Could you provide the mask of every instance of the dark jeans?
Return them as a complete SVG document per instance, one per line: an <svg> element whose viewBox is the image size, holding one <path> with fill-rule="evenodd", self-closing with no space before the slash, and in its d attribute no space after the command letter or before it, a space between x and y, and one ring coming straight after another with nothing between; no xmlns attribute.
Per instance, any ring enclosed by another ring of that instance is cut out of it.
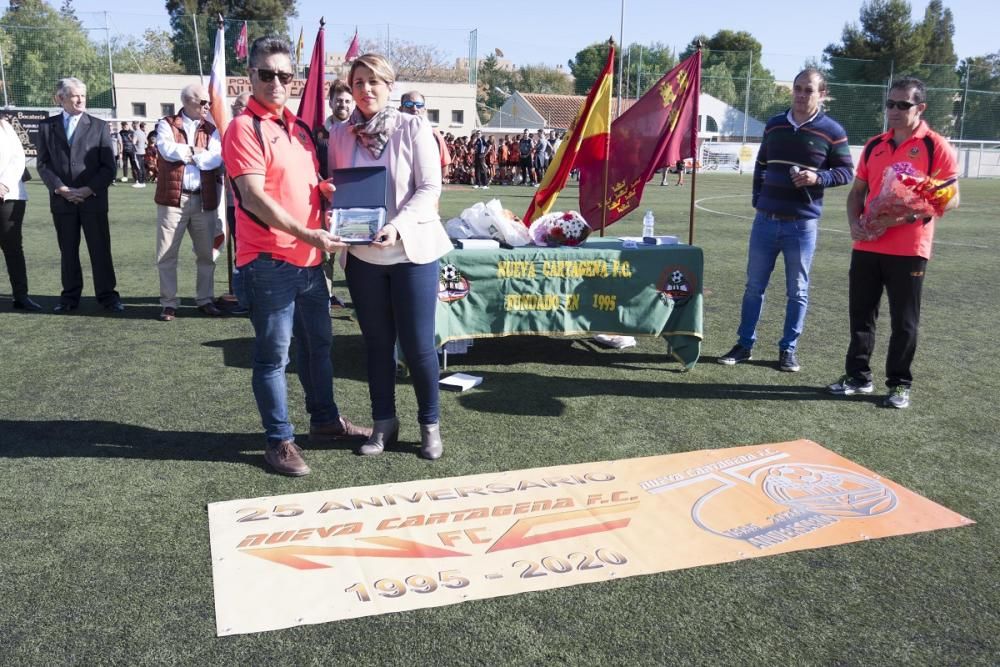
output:
<svg viewBox="0 0 1000 667"><path fill-rule="evenodd" d="M28 296L28 288L25 259L23 250L22 233L22 224L26 207L26 202L22 200L4 200L0 206L0 244L6 263L12 290L12 295L15 300L21 300Z"/></svg>
<svg viewBox="0 0 1000 667"><path fill-rule="evenodd" d="M370 264L348 254L345 274L358 321L366 344L369 387L373 420L385 420L395 417L395 385L396 371L394 354L397 338L408 363L418 404L418 423L433 424L439 421L439 368L437 354L434 344L435 320L439 279L439 265L437 261L424 264L403 263L388 265Z"/></svg>
<svg viewBox="0 0 1000 667"><path fill-rule="evenodd" d="M334 400L331 352L333 335L329 315L329 296L321 267L302 268L279 260L259 258L241 268L234 281L239 303L248 305L255 334L253 358L252 387L267 439L271 441L294 440L294 428L289 420L285 369L289 361L288 353L294 335L297 354L297 372L304 391L306 407L312 424L325 424L339 420L339 412Z"/></svg>
<svg viewBox="0 0 1000 667"><path fill-rule="evenodd" d="M845 365L846 374L857 380L872 381L870 361L874 349L877 317L884 286L888 296L891 330L885 369L887 387L899 386L908 387L912 384L911 366L916 349L922 287L927 260L918 256L897 256L853 250L849 274L849 309L851 338Z"/></svg>
<svg viewBox="0 0 1000 667"><path fill-rule="evenodd" d="M91 262L95 292L98 302L107 306L119 300L119 295L116 289L116 277L111 252L110 232L107 211L100 211L83 213L78 209L72 211L52 213L61 257L62 303L77 305L81 297L83 286L83 278L79 255L81 230L86 239L88 252Z"/></svg>

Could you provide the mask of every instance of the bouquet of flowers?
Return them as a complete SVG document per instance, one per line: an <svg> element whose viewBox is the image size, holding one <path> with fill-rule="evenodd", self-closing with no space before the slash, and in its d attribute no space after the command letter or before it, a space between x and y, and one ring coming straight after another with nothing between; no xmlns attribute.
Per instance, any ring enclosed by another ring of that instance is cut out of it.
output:
<svg viewBox="0 0 1000 667"><path fill-rule="evenodd" d="M955 178L944 181L933 178L920 172L910 162L897 162L885 169L881 190L870 202L864 215L861 220L861 227L865 240L873 240L882 236L887 228L901 224L913 223L921 219L925 220L942 215L947 204L956 194Z"/></svg>
<svg viewBox="0 0 1000 667"><path fill-rule="evenodd" d="M590 226L578 212L574 211L551 213L537 218L531 225L528 231L534 245L551 247L566 246L578 246L584 242L592 230Z"/></svg>

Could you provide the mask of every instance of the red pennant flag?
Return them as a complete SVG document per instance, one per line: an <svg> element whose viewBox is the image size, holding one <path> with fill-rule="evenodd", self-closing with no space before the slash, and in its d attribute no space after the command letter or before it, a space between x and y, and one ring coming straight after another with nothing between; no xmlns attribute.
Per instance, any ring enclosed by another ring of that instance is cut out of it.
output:
<svg viewBox="0 0 1000 667"><path fill-rule="evenodd" d="M324 84L325 60L325 29L321 23L315 41L305 86L303 89L299 109L297 115L314 131L322 126L325 118L325 88Z"/></svg>
<svg viewBox="0 0 1000 667"><path fill-rule="evenodd" d="M244 21L236 43L235 48L237 57L242 60L248 58L248 26L247 21Z"/></svg>
<svg viewBox="0 0 1000 667"><path fill-rule="evenodd" d="M639 206L644 186L657 169L681 159L695 157L697 148L698 105L700 90L701 52L697 52L669 72L629 109L610 125L610 151L606 180L603 164L584 164L580 166L580 212L594 229L609 226Z"/></svg>
<svg viewBox="0 0 1000 667"><path fill-rule="evenodd" d="M357 28L344 57L345 62L351 62L360 55L360 49Z"/></svg>
<svg viewBox="0 0 1000 667"><path fill-rule="evenodd" d="M564 187L573 168L581 168L586 164L603 164L606 154L610 120L611 97L615 50L613 42L609 48L605 66L592 87L572 124L568 135L561 143L539 186L523 219L524 223L529 225L537 218L548 213L560 192Z"/></svg>

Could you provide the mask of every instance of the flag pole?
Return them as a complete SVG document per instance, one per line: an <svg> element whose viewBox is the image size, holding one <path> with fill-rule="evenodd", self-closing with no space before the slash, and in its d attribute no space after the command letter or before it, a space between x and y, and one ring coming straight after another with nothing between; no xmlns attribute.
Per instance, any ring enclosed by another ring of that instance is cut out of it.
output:
<svg viewBox="0 0 1000 667"><path fill-rule="evenodd" d="M698 114L693 114L693 121L694 127L692 131L695 148L692 162L691 189L689 211L689 234L688 245L693 245L694 236L695 214L696 190L697 177L699 160L699 151L700 147L698 139L699 129L699 119ZM699 39L697 46L697 51L699 55L699 68L701 65L701 55L703 44ZM700 96L700 88L698 92Z"/></svg>
<svg viewBox="0 0 1000 667"><path fill-rule="evenodd" d="M607 214L607 203L608 197L607 192L610 155L610 141L611 137L610 128L610 120L611 116L610 109L610 96L609 98L609 107L608 111L609 125L609 129L605 143L605 151L603 168L602 201L601 207L602 215L602 222L599 236L603 238L605 235L605 230ZM614 49L613 35L608 39L609 48Z"/></svg>

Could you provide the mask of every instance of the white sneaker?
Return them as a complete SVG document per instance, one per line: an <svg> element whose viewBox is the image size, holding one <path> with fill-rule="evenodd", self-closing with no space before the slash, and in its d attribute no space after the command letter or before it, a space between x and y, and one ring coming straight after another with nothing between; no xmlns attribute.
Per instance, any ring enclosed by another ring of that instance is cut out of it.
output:
<svg viewBox="0 0 1000 667"><path fill-rule="evenodd" d="M478 185L473 185L474 190L475 189L479 189L481 187Z"/></svg>
<svg viewBox="0 0 1000 667"><path fill-rule="evenodd" d="M147 184L143 183L136 183L131 186L134 188L145 188Z"/></svg>
<svg viewBox="0 0 1000 667"><path fill-rule="evenodd" d="M482 189L489 189L489 186L482 186Z"/></svg>

